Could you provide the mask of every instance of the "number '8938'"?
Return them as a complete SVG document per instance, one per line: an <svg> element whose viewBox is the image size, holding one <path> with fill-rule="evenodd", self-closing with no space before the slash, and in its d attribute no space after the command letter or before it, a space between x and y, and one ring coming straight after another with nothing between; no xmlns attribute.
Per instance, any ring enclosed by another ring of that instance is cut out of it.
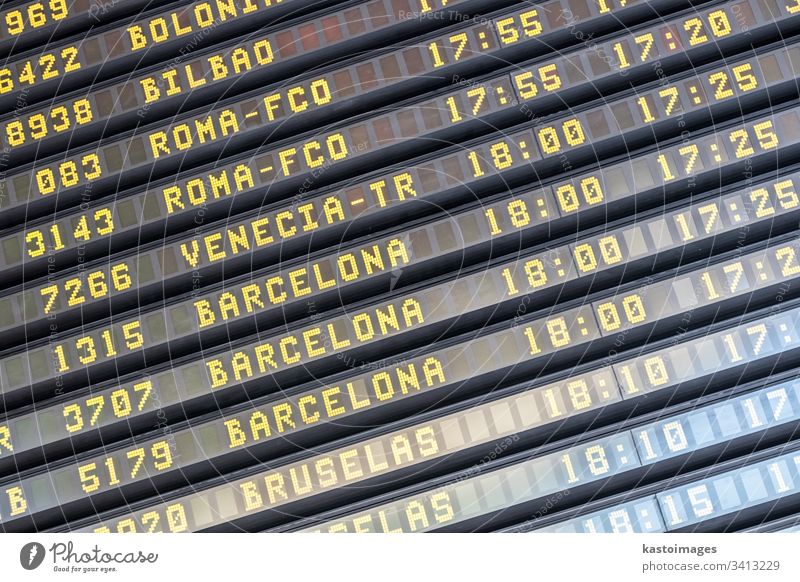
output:
<svg viewBox="0 0 800 582"><path fill-rule="evenodd" d="M90 102L86 99L78 99L72 103L72 111L63 105L57 106L44 113L36 113L26 117L22 120L13 120L7 123L4 128L5 139L10 147L19 147L31 141L37 141L46 138L52 132L57 134L65 132L77 125L83 125L89 123L93 120L93 114Z"/></svg>

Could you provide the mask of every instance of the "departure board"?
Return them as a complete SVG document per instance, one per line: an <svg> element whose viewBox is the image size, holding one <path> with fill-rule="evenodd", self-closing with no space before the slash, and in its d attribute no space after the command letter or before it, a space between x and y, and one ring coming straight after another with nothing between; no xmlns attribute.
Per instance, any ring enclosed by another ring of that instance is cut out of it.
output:
<svg viewBox="0 0 800 582"><path fill-rule="evenodd" d="M474 405L458 414L443 417L426 426L415 426L402 432L406 438L395 440L413 448L402 462L418 464L428 457L451 454L460 449L485 442L493 443L507 435L561 421L565 418L619 401L622 396L616 387L611 367L569 377L562 381L530 387L526 393L515 390L513 396ZM264 473L241 480L245 485L239 488L225 485L171 500L113 520L100 527L115 531L145 531L152 523L156 531L184 531L205 528L272 507L290 501L288 481L285 477L272 477L273 473ZM724 335L718 334L709 338L675 343L674 354L684 359L680 363L688 366L659 384L659 390L669 390L690 379L710 376L741 365L741 361L730 358L703 361L710 340L724 347ZM362 462L354 466L353 476L342 472L347 458L336 458L322 465L331 471L321 485L325 487L343 486L393 468L393 464L371 460L368 453L352 455ZM795 349L800 343L800 336L795 333L751 356L753 360L778 355L782 349ZM374 445L374 439L359 444L374 452L372 458L387 461L394 447ZM744 434L755 431L762 425L756 420L749 425L743 421L737 431ZM771 324L770 330L773 334L775 324L781 332L783 326L794 324L792 316ZM265 501L254 507L248 507L247 493ZM420 454L416 449L426 443L427 454ZM796 395L796 390L789 385L785 394ZM187 519L181 522L172 521L178 514ZM247 425L235 424L243 435ZM790 422L797 412L790 412L785 421ZM757 408L757 418L766 418L764 414ZM393 462L399 465L404 456L398 454L398 460ZM726 333L736 335L738 330L732 329ZM673 454L666 446L664 455ZM315 491L309 482L309 493ZM305 487L297 487L300 494ZM392 442L388 436L383 442Z"/></svg>
<svg viewBox="0 0 800 582"><path fill-rule="evenodd" d="M289 336L283 335L272 341L262 341L251 349L241 347L233 354L204 360L212 389L224 388L230 380L241 381L256 374L255 367L280 369L291 364L300 364L307 368L312 358L342 351L354 344L364 343L392 332L432 324L454 314L467 317L470 311L500 302L502 298L487 293L485 289L497 288L511 270L520 271L518 264L511 267L500 265L491 270L479 272L477 280L463 276L454 284L425 288L426 294L415 294L328 321L320 320L311 329L301 329ZM592 303L595 325L607 334L617 334L636 326L671 317L690 307L698 318L702 300L720 302L729 297L761 287L772 296L781 285L792 284L792 270L797 266L798 244L792 243L695 273L675 277L661 285L655 284ZM559 347L571 345L564 318L550 319L545 323L550 343ZM529 280L540 281L539 289L547 283L547 272L538 268L543 262L542 258L530 258L523 263ZM529 343L529 357L538 355L543 349L536 337L537 321L523 329ZM186 452L161 450L162 458L157 468L164 470L180 464L172 461L172 452L186 463L191 457ZM74 417L66 429L79 430L83 420L80 406L64 410L64 417ZM66 483L57 481L59 472L52 472L42 478L59 482L58 498L63 506L70 500ZM110 407L115 413L133 408L129 399L118 391ZM78 487L75 482L73 500L85 499L85 494L106 489L99 487ZM450 312L445 297L470 297L470 303L458 304ZM82 339L76 342L84 347L83 357L95 350L95 344ZM592 243L580 243L572 253L576 256L583 256L582 248L591 248ZM149 387L139 391L142 400L151 397L152 385L150 381ZM194 460L208 460L213 451L203 450ZM689 291L705 287L705 295L691 295ZM162 439L152 445L163 449L168 443ZM124 333L136 328L124 323L120 325ZM23 490L41 490L41 487L21 485ZM581 270L566 266L566 260L562 264L569 273ZM559 265L557 251L549 263ZM592 337L581 327L580 335ZM550 278L557 280L558 267ZM89 399L98 403L98 395ZM754 296L747 303L756 304ZM131 479L140 473L132 471ZM186 437L192 439L193 429ZM32 510L36 505L29 499ZM332 344L327 350L326 341ZM70 469L64 473L76 473Z"/></svg>
<svg viewBox="0 0 800 582"><path fill-rule="evenodd" d="M795 429L800 421L800 8L797 0L199 0L107 2L99 0L17 0L0 6L0 416L0 532L454 532L609 533L794 531L800 510L800 459Z"/></svg>

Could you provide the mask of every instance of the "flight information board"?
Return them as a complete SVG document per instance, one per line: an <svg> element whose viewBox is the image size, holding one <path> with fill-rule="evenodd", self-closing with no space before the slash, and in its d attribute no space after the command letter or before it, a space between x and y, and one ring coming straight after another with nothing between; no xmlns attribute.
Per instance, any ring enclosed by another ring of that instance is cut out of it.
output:
<svg viewBox="0 0 800 582"><path fill-rule="evenodd" d="M105 3L99 0L19 0L0 7L0 428L0 531L163 532L227 531L334 532L521 531L555 532L790 531L800 507L796 427L800 417L800 106L800 5L797 0L244 0Z"/></svg>
<svg viewBox="0 0 800 582"><path fill-rule="evenodd" d="M434 458L485 442L493 443L505 436L559 421L571 416L616 402L625 397L615 382L614 365L571 376L561 381L536 385L522 393L517 389L507 398L477 403L460 413L444 417L429 425L416 426L403 432L407 439L395 439L413 451L405 457L401 454L391 463L371 461L369 456L353 455L362 462L352 474L342 473L348 458L335 458L323 464L330 472L321 487L309 487L308 494L331 487L341 487L392 469L394 465L422 463L426 457ZM152 524L156 531L185 531L189 529L202 529L249 515L291 501L288 492L297 482L293 473L291 485L284 477L268 478L279 472L269 472L240 480L241 488L227 484L173 499L112 520L99 527L117 531L145 531ZM726 357L722 349L712 360L705 360L714 345L724 347L727 337L746 337L746 330L743 326L713 335L675 343L671 350L661 353L661 361L669 362L670 369L654 389L667 391L692 380L711 377L729 368L742 367L742 359ZM800 344L792 316L776 319L772 316L769 326L770 342L746 353L752 362L762 358L774 358L784 351L796 349ZM735 433L749 433L768 423L765 413L756 411L756 421L743 419ZM383 461L388 461L394 447L368 447L377 439L371 439L359 444ZM252 507L247 502L248 492L265 501ZM279 486L280 497L271 489L273 483ZM248 425L233 425L244 433ZM427 455L416 452L426 444ZM786 418L789 423L796 412L790 412ZM663 455L674 454L666 446ZM788 386L786 396L796 392ZM302 495L304 487L295 489ZM626 364L624 358L616 364Z"/></svg>
<svg viewBox="0 0 800 582"><path fill-rule="evenodd" d="M500 302L510 309L534 309L530 294L550 288L562 288L567 281L590 281L597 273L614 269L627 271L660 255L680 249L679 257L687 250L714 241L719 249L724 234L741 243L743 233L755 231L761 224L773 231L780 216L796 217L797 207L791 194L797 190L798 176L786 175L771 181L754 185L748 190L736 191L639 222L635 226L609 232L507 262L496 263L491 269L419 292L410 291L382 304L365 306L364 310L346 317L339 316L283 338L291 346L304 345L322 338L321 351L304 350L297 363L306 364L402 333L409 333L432 324L447 322L449 328L460 318ZM7 437L7 454L0 461L0 467L12 462L12 456L36 450L40 446L61 442L71 451L76 445L66 440L69 436L122 427L139 420L145 425L156 411L168 411L172 405L185 405L203 395L197 382L207 383L196 364L185 366L185 376L174 376L174 365L153 380L150 376L121 384L113 383L106 389L97 386L85 397L74 396L56 407L39 407L35 412L12 419L2 427ZM790 277L795 269L796 251L791 243L770 259L758 260L748 267L736 267L737 284L725 283L710 272L702 277L703 296L709 301L771 285L782 277ZM199 298L193 303L197 314L203 314L199 329L226 326L229 321L253 316L248 312L234 313L240 308L224 290L215 305ZM701 306L692 285L682 280L675 292L681 295L679 307ZM192 308L188 303L185 310L174 306L168 313L170 329L179 331L178 318L186 324L185 312ZM136 407L124 405L121 412L108 403L119 400L138 403ZM765 199L762 215L745 210ZM602 255L616 248L620 252L607 264ZM618 324L609 305L610 331ZM619 331L624 331L630 323L619 319ZM221 395L209 382L207 392Z"/></svg>

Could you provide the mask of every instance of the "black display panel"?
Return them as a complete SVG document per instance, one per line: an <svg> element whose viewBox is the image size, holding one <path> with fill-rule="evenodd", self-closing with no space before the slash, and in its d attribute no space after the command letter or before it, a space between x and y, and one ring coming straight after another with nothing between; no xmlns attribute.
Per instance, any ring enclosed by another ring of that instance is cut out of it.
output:
<svg viewBox="0 0 800 582"><path fill-rule="evenodd" d="M48 343L48 347L0 359L0 376L4 381L2 389L8 403L25 393L49 390L56 386L83 385L106 378L109 371L121 373L121 360L101 371L101 362L110 363L121 353L128 353L145 348L147 343L163 341L170 331L164 323L164 315L157 312L145 317L150 323L146 326L142 317L104 329L97 329L94 335L82 335L71 343ZM251 290L256 285L256 297L242 300L257 307L278 306L285 310L293 300L305 302L316 293L327 291L341 294L348 285L377 274L384 275L394 269L408 267L416 258L401 237L394 235L379 244L371 241L361 248L308 261L295 268L285 268L264 277L261 283L248 282L244 287ZM675 159L669 159L665 150L648 154L655 171L665 183L675 179L676 174L693 175L705 167L703 158L711 158L710 167L719 166L732 159L749 159L753 154L777 150L781 144L793 144L800 141L800 119L797 110L791 109L728 130L677 146ZM135 258L114 263L108 271L84 271L86 285L79 279L66 279L62 284L56 279L38 291L47 316L59 309L55 301L62 297L61 306L85 308L86 293L101 297L133 288L137 272L146 274L163 286L166 277L141 269L149 255L140 252ZM521 161L528 151L526 144L536 147L537 140L533 130L515 133L501 141L485 145L486 154L478 156L476 147L460 154L467 162L474 159L473 176L492 169L499 171L513 164L512 150ZM597 260L590 248L579 267L589 271ZM150 262L164 265L164 249L158 248ZM185 328L189 321L184 318L178 323ZM201 324L205 315L202 311L197 316ZM498 144L508 153L498 154ZM231 306L234 315L239 306ZM191 256L183 247L184 256Z"/></svg>
<svg viewBox="0 0 800 582"><path fill-rule="evenodd" d="M790 174L652 217L635 225L603 233L556 248L497 263L488 271L479 270L469 278L442 282L437 287L398 296L382 305L320 322L305 331L319 329L321 338L328 341L324 352L313 357L308 353L296 363L301 365L389 337L426 327L416 316L417 303L428 324L470 314L502 301L515 313L518 308L516 301L527 310L534 308L529 294L560 287L568 281L589 281L603 271L626 269L625 265L647 264L650 257L668 254L714 240L719 248L725 235L739 244L743 233L758 231L760 224L768 233L783 216L791 226L799 212L800 175ZM6 458L25 452L98 429L123 425L178 404L186 405L204 394L216 392L198 364L187 364L178 371L172 368L101 389L95 386L91 393L15 417L0 425L7 441ZM257 305L244 290L254 285L243 285L237 293L231 285L215 293L213 300L198 298L187 301L183 309L176 303L151 326L144 318L136 329L167 329L169 339L182 331L227 326L237 319L253 317ZM411 233L410 255L424 258L444 252L447 247L436 247L442 241L462 239L469 244L480 231L469 230L483 217L512 209L514 216L522 216L542 194L540 190L431 224ZM726 298L732 293L752 290L751 285L771 284L775 277L793 275L796 256L790 246L773 259L783 261L778 270L766 263L735 269L731 276L739 280L727 282L728 274L723 277L704 275L700 291L681 281L680 308L700 307L700 301ZM602 319L610 331L630 325L624 306L609 306ZM356 315L374 329L372 336L355 337ZM405 309L409 325L404 318L404 299L410 296L416 303ZM290 337L301 336L302 327Z"/></svg>
<svg viewBox="0 0 800 582"><path fill-rule="evenodd" d="M256 0L181 1L139 15L127 34L157 66L111 70L136 54L109 58L108 80L36 106L61 80L66 92L89 68L31 85L26 107L0 119L0 145L6 153L0 167L0 278L0 365L0 531L531 531L727 531L800 509L792 446L800 408L792 367L800 366L799 259L800 115L798 96L800 9L795 0L706 0L676 16L687 0L610 3L599 0L553 0L515 5L483 19L466 17L514 2L398 0L268 2L249 19L233 14ZM11 199L38 147L33 172L50 169L53 184L73 177L47 165L98 156L117 146L119 167L89 180ZM230 13L196 51L168 64L164 59L193 29L161 15L186 9L199 18L204 5ZM25 54L14 48L7 65L69 44L70 22L60 33L34 9L22 46L50 27L54 42ZM118 18L113 25L84 28L86 41L131 24ZM514 442L496 461L475 461L500 442ZM554 496L559 499L542 521L534 509ZM1 17L35 2L15 1L0 8ZM795 526L789 518L763 524L770 531ZM286 28L279 60L268 54ZM249 37L259 17L274 24ZM286 73L295 80L279 87L268 85ZM313 70L315 57L331 63Z"/></svg>

